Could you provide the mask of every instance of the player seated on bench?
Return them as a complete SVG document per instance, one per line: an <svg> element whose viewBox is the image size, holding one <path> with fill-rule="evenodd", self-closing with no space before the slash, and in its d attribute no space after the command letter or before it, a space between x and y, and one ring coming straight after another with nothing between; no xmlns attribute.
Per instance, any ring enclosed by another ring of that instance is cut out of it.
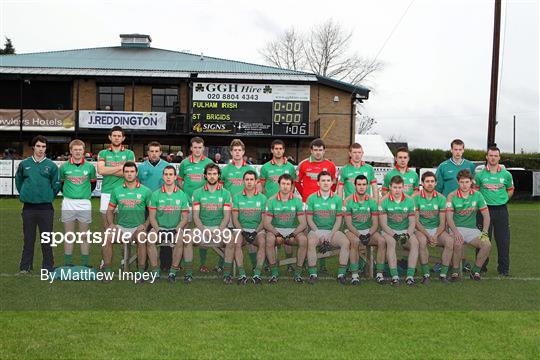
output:
<svg viewBox="0 0 540 360"><path fill-rule="evenodd" d="M276 252L275 247L282 244L298 246L296 266L294 272L294 281L297 283L303 283L302 272L302 268L306 257L308 240L304 232L307 227L304 206L300 198L293 194L294 188L292 175L287 174L282 174L278 179L279 190L277 194L269 198L266 205L265 221L264 226L267 232L266 237L266 256L271 268L271 276L268 282L273 283L278 282L279 270L276 258Z"/></svg>
<svg viewBox="0 0 540 360"><path fill-rule="evenodd" d="M219 183L221 171L218 165L212 163L205 166L204 171L206 182L204 186L194 191L192 204L193 206L193 218L195 226L191 234L184 234L184 240L189 243L190 241L194 246L205 247L218 247L224 249L224 256L225 260L223 276L224 282L227 282L232 270L232 261L234 254L234 243L235 237L232 231L228 227L230 219L231 202L230 193Z"/></svg>
<svg viewBox="0 0 540 360"><path fill-rule="evenodd" d="M150 202L151 196L151 191L137 180L137 167L134 162L128 161L123 166L123 175L124 181L123 185L114 188L111 195L106 215L109 226L105 233L105 242L102 249L103 257L103 267L106 272L111 272L111 265L113 253L113 243L119 243L127 246L134 241L137 245L138 272L143 273L146 265L147 252L146 231L148 226L149 220L145 220L145 212ZM159 273L159 268L157 265L157 257L151 257L150 261L154 273ZM117 209L117 214L116 216L117 224L114 223L115 217L115 209ZM130 259L124 259L126 263ZM143 281L141 276L139 282Z"/></svg>
<svg viewBox="0 0 540 360"><path fill-rule="evenodd" d="M346 235L341 231L343 200L336 194L331 191L333 183L332 175L328 171L323 171L318 174L317 179L320 190L310 195L307 200L307 220L310 230L308 234L308 253L309 283L314 284L317 280L317 245L322 253L330 251L332 247L339 248L339 267L337 279L340 284L346 284L346 271L349 258L349 251L350 243Z"/></svg>
<svg viewBox="0 0 540 360"><path fill-rule="evenodd" d="M354 179L355 192L344 200L345 208L345 213L346 235L350 242L350 269L352 273L351 285L357 285L360 283L359 274L365 266L365 262L359 257L359 251L363 250L368 246L377 246L376 265L376 280L379 284L384 282L384 264L386 253L386 241L378 231L378 202L367 194L369 186L367 177L363 175L359 175Z"/></svg>
<svg viewBox="0 0 540 360"><path fill-rule="evenodd" d="M238 284L246 284L248 280L245 271L243 263L243 245L249 244L257 247L256 259L256 263L252 280L256 284L261 284L261 273L265 258L265 252L266 234L264 228L264 215L267 197L257 191L257 174L254 170L249 170L244 173L243 178L244 190L235 196L233 200L233 206L232 219L234 228L242 231L234 245L234 259L238 268ZM226 282L230 283L233 281L229 278Z"/></svg>

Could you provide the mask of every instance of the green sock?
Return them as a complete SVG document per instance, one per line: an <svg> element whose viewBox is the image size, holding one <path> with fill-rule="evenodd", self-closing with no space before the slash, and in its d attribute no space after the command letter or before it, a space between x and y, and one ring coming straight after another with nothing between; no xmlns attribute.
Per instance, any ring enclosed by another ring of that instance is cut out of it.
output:
<svg viewBox="0 0 540 360"><path fill-rule="evenodd" d="M142 274L145 272L144 267L145 269L145 265L138 265L138 272Z"/></svg>
<svg viewBox="0 0 540 360"><path fill-rule="evenodd" d="M349 267L349 268L352 273L357 273L359 269L359 263L351 263Z"/></svg>
<svg viewBox="0 0 540 360"><path fill-rule="evenodd" d="M279 276L279 268L277 264L270 265L271 267L271 275L276 277Z"/></svg>
<svg viewBox="0 0 540 360"><path fill-rule="evenodd" d="M177 267L171 266L169 271L169 275L171 275L176 276L179 270L179 268Z"/></svg>
<svg viewBox="0 0 540 360"><path fill-rule="evenodd" d="M390 274L392 277L396 277L398 276L398 272L397 268L390 268Z"/></svg>
<svg viewBox="0 0 540 360"><path fill-rule="evenodd" d="M81 254L81 265L84 266L88 266L89 264L89 255L87 255Z"/></svg>
<svg viewBox="0 0 540 360"><path fill-rule="evenodd" d="M157 267L153 269L152 272L157 275L156 278L160 278L160 269L161 268Z"/></svg>
<svg viewBox="0 0 540 360"><path fill-rule="evenodd" d="M262 266L256 266L254 270L254 276L259 276L259 277L261 276Z"/></svg>
<svg viewBox="0 0 540 360"><path fill-rule="evenodd" d="M366 261L362 258L360 257L358 265L358 270L359 272L363 272L364 268L366 264Z"/></svg>
<svg viewBox="0 0 540 360"><path fill-rule="evenodd" d="M185 275L192 276L193 266L193 265L192 261L184 261L183 266L183 267L185 271Z"/></svg>
<svg viewBox="0 0 540 360"><path fill-rule="evenodd" d="M441 267L440 274L442 276L446 276L448 272L449 268L449 266L442 265Z"/></svg>
<svg viewBox="0 0 540 360"><path fill-rule="evenodd" d="M409 277L413 277L415 273L416 269L417 268L413 268L409 267L408 266L406 276Z"/></svg>
<svg viewBox="0 0 540 360"><path fill-rule="evenodd" d="M383 273L385 265L384 263L376 263L376 267L375 265L376 271L378 273Z"/></svg>
<svg viewBox="0 0 540 360"><path fill-rule="evenodd" d="M472 272L475 273L480 273L481 269L481 268L475 265L472 267Z"/></svg>
<svg viewBox="0 0 540 360"><path fill-rule="evenodd" d="M326 267L326 258L323 258L319 260L319 267L321 268Z"/></svg>
<svg viewBox="0 0 540 360"><path fill-rule="evenodd" d="M104 270L105 272L109 273L113 272L112 271L111 267L105 267Z"/></svg>
<svg viewBox="0 0 540 360"><path fill-rule="evenodd" d="M257 252L249 252L249 256L252 266L252 267L256 267L257 263Z"/></svg>
<svg viewBox="0 0 540 360"><path fill-rule="evenodd" d="M346 274L347 266L348 265L339 265L338 272L338 276L344 275Z"/></svg>
<svg viewBox="0 0 540 360"><path fill-rule="evenodd" d="M230 262L224 262L224 265L223 270L224 268L223 275L225 277L231 275L232 263Z"/></svg>
<svg viewBox="0 0 540 360"><path fill-rule="evenodd" d="M308 270L309 275L317 275L317 267L315 266L311 267L309 267Z"/></svg>
<svg viewBox="0 0 540 360"><path fill-rule="evenodd" d="M183 267L185 265L185 261L183 258L180 263L181 266Z"/></svg>
<svg viewBox="0 0 540 360"><path fill-rule="evenodd" d="M207 255L208 249L203 248L199 248L200 266L205 266L206 264L207 259Z"/></svg>
<svg viewBox="0 0 540 360"><path fill-rule="evenodd" d="M299 265L295 265L294 277L301 277L302 275L303 267Z"/></svg>
<svg viewBox="0 0 540 360"><path fill-rule="evenodd" d="M240 278L241 277L246 275L245 268L243 266L239 266L238 269L238 273Z"/></svg>
<svg viewBox="0 0 540 360"><path fill-rule="evenodd" d="M429 264L421 264L421 269L423 276L429 275L430 273L430 271Z"/></svg>
<svg viewBox="0 0 540 360"><path fill-rule="evenodd" d="M73 258L72 254L64 254L64 265L66 266L72 264L72 256Z"/></svg>
<svg viewBox="0 0 540 360"><path fill-rule="evenodd" d="M220 257L219 258L218 263L218 267L223 268L225 263L224 262L224 258Z"/></svg>

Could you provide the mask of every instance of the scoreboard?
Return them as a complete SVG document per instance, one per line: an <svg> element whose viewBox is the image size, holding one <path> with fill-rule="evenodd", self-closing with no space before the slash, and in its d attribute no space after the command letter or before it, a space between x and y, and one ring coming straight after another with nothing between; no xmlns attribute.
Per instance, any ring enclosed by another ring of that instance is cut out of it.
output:
<svg viewBox="0 0 540 360"><path fill-rule="evenodd" d="M309 115L310 85L258 84L226 83L211 83L197 82L193 84L190 104L191 118L191 129L193 133L210 134L223 134L257 136L286 136L305 137L309 136Z"/></svg>

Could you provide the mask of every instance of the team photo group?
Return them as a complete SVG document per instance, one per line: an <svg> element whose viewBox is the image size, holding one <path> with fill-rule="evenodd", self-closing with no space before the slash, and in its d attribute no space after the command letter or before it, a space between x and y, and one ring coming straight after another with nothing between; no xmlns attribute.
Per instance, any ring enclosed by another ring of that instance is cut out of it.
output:
<svg viewBox="0 0 540 360"><path fill-rule="evenodd" d="M429 284L433 272L443 284L458 281L465 276L477 281L482 279L494 243L497 248L497 273L508 277L510 237L507 204L513 193L512 175L499 163L501 153L497 147L488 148L485 168L477 172L473 163L463 158L464 144L459 138L450 142L452 157L439 165L436 171L425 171L420 175L410 167L408 148L397 148L394 168L385 174L382 188L378 186L373 167L363 161L364 149L356 142L349 147L349 162L339 168L325 156L325 142L318 138L310 143L310 156L295 166L287 160L285 142L277 139L268 144L273 157L257 170L245 161L245 144L239 139L232 140L229 146L231 161L221 167L205 156L204 138L195 137L190 140L190 153L177 167L163 160L160 144L155 141L148 143L147 158L141 165L136 165L134 152L124 147L125 134L121 127L113 127L109 134L110 147L99 152L97 167L85 160L85 142L74 139L69 145L70 159L59 167L46 157L47 139L37 135L32 141L33 155L22 161L17 169L15 181L23 207L22 214L24 239L19 275L32 273L37 228L43 257L41 268L53 273L60 268L86 268L106 274L113 272L113 252L126 263L132 247L137 267L137 283L155 283L160 279L174 284L179 276L186 285L194 281L194 263L199 274L215 271L225 284L260 284L264 282L275 284L285 272L296 283L316 284L322 274L328 274L326 263L329 256L338 256L336 279L341 284L357 285L373 277L377 284ZM60 190L63 196L60 217L65 234L78 234L81 242L63 242L64 256L62 265L55 263L52 245L43 240L43 234L52 232L55 219L53 201ZM101 264L90 264L90 250L98 251L90 240L90 226L93 219L91 197L96 187L98 174L102 176L99 208L101 215ZM208 250L214 250L218 255L215 264L208 265ZM466 255L466 245L476 249L476 255ZM74 259L74 250L80 243L80 258ZM430 252L438 258L430 263ZM245 249L250 263L243 258Z"/></svg>

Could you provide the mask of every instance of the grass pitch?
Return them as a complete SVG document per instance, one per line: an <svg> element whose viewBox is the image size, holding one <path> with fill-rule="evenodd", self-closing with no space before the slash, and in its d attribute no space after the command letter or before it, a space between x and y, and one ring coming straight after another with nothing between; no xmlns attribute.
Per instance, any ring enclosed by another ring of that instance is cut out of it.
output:
<svg viewBox="0 0 540 360"><path fill-rule="evenodd" d="M219 358L228 357L251 358L344 358L357 357L382 358L394 357L413 358L423 357L434 358L537 358L540 354L540 266L537 258L540 248L539 237L540 205L531 203L512 204L510 208L512 238L511 255L511 278L496 278L496 246L492 253L487 279L479 283L467 280L457 284L443 285L434 280L429 286L391 288L366 281L358 287L340 286L334 281L321 281L316 286L297 285L286 279L274 286L223 286L218 278L200 278L195 270L195 282L191 285L161 283L136 286L131 283L116 281L110 284L91 282L43 282L37 276L15 277L22 247L21 206L17 199L0 199L0 253L4 261L0 264L1 358ZM99 245L92 246L92 264L99 265ZM37 243L34 269L39 269L41 255ZM334 259L328 261L331 277L336 273L336 263ZM55 249L56 262L62 262L62 248ZM96 231L100 223L96 214L92 228ZM208 265L215 265L216 258L211 256ZM61 231L63 226L57 221L55 230ZM55 219L60 217L57 201ZM73 259L78 260L78 248Z"/></svg>

